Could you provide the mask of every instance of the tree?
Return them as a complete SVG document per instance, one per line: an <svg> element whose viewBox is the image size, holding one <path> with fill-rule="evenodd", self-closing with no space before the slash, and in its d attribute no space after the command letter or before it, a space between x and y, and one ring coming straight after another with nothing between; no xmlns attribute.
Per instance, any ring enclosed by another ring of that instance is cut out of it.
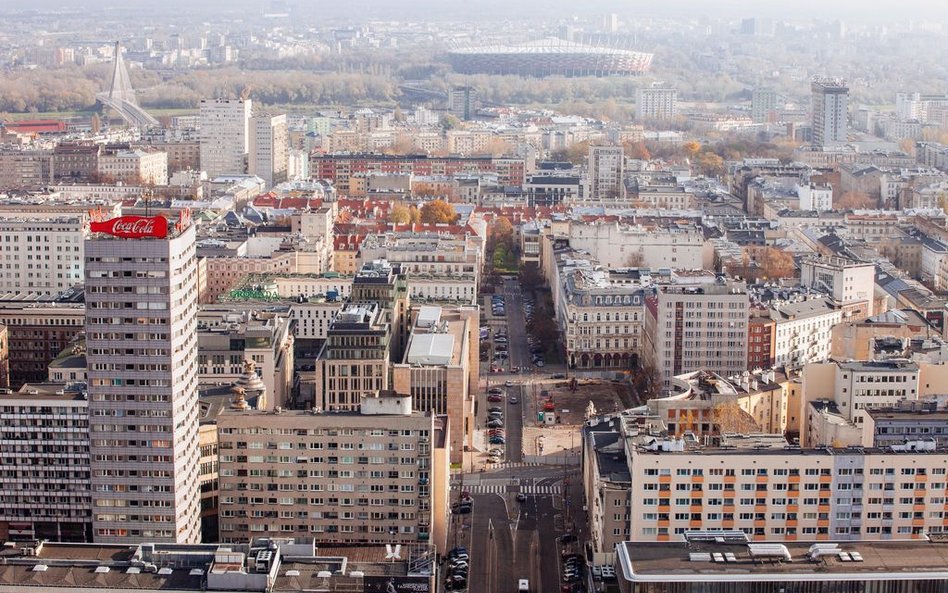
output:
<svg viewBox="0 0 948 593"><path fill-rule="evenodd" d="M795 277L795 268L792 254L775 247L769 246L767 247L751 247L745 248L751 260L757 264L758 276L755 280L763 278L772 279Z"/></svg>
<svg viewBox="0 0 948 593"><path fill-rule="evenodd" d="M791 278L796 276L796 269L792 254L773 246L762 247L758 246L749 246L742 250L741 264L737 266L731 266L729 272L742 277L750 282L755 283L765 279L770 280L784 278Z"/></svg>
<svg viewBox="0 0 948 593"><path fill-rule="evenodd" d="M640 358L639 365L632 371L631 382L634 393L638 403L643 403L648 400L660 396L662 388L662 379L661 374L655 365Z"/></svg>
<svg viewBox="0 0 948 593"><path fill-rule="evenodd" d="M870 208L875 206L874 202L870 196L864 192L848 191L843 194L834 204L834 208L838 210L850 210Z"/></svg>
<svg viewBox="0 0 948 593"><path fill-rule="evenodd" d="M505 244L509 250L513 248L514 238L514 228L509 219L506 217L500 216L491 224L489 237L494 245Z"/></svg>
<svg viewBox="0 0 948 593"><path fill-rule="evenodd" d="M420 213L420 221L425 224L452 223L456 221L459 217L452 206L443 200L435 200L425 203L421 208Z"/></svg>
<svg viewBox="0 0 948 593"><path fill-rule="evenodd" d="M396 204L390 209L388 217L388 222L401 225L409 224L412 222L410 209L406 206L402 204Z"/></svg>
<svg viewBox="0 0 948 593"><path fill-rule="evenodd" d="M538 267L534 266L524 266L521 270L519 276L520 285L526 289L533 289L541 287L544 283L544 279Z"/></svg>
<svg viewBox="0 0 948 593"><path fill-rule="evenodd" d="M651 154L644 142L639 141L637 142L628 142L623 145L625 156L632 159L643 160L651 160Z"/></svg>
<svg viewBox="0 0 948 593"><path fill-rule="evenodd" d="M552 156L553 160L564 161L577 165L583 164L588 155L589 149L589 141L583 141L575 143L564 149L553 151Z"/></svg>
<svg viewBox="0 0 948 593"><path fill-rule="evenodd" d="M712 419L717 428L720 433L735 433L746 434L754 432L759 432L760 428L750 415L742 409L740 407L736 400L729 400L716 404L712 409Z"/></svg>
<svg viewBox="0 0 948 593"><path fill-rule="evenodd" d="M701 149L701 145L696 141L690 141L685 143L682 147L683 151L689 158L693 158L698 154Z"/></svg>
<svg viewBox="0 0 948 593"><path fill-rule="evenodd" d="M716 177L724 174L725 170L723 157L709 151L699 153L696 159L696 165L703 174L710 177Z"/></svg>
<svg viewBox="0 0 948 593"><path fill-rule="evenodd" d="M446 131L458 128L461 124L461 121L456 117L447 113L446 115L442 116L439 123L442 129Z"/></svg>

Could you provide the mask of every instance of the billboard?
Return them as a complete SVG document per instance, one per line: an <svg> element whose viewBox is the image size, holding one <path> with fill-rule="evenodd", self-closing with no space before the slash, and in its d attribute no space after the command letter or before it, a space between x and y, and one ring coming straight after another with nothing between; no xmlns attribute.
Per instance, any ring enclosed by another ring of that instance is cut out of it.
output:
<svg viewBox="0 0 948 593"><path fill-rule="evenodd" d="M168 220L162 216L149 217L135 216L122 216L108 220L90 222L90 231L104 233L125 239L135 239L147 237L165 239L168 234Z"/></svg>

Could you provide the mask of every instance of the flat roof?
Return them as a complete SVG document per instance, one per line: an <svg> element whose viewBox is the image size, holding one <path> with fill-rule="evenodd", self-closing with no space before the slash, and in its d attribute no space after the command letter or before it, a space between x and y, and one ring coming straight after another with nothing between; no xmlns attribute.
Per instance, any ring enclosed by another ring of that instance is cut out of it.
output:
<svg viewBox="0 0 948 593"><path fill-rule="evenodd" d="M452 362L455 340L455 336L451 334L433 334L413 334L406 357L407 364L413 364L447 366Z"/></svg>
<svg viewBox="0 0 948 593"><path fill-rule="evenodd" d="M739 582L790 581L924 580L948 579L948 545L935 541L905 541L885 542L844 542L836 544L841 552L849 554L855 551L862 561L845 560L838 553L825 555L817 560L811 560L808 555L813 542L770 542L768 546L785 546L791 558L788 562L781 557L751 557L749 544L705 542L622 542L616 546L617 576L629 582L662 582L735 581ZM704 560L692 561L690 554L733 554L733 559L720 562ZM833 546L832 542L817 542L823 546Z"/></svg>

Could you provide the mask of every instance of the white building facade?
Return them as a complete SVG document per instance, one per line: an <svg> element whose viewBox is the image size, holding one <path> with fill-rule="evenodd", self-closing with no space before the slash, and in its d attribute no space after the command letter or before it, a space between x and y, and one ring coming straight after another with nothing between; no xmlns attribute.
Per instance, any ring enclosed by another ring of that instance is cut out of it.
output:
<svg viewBox="0 0 948 593"><path fill-rule="evenodd" d="M197 267L194 226L189 226L164 238L124 239L100 233L93 234L85 246L86 305L86 332L93 497L93 533L96 542L119 543L147 541L197 543L201 540L200 528L197 361Z"/></svg>

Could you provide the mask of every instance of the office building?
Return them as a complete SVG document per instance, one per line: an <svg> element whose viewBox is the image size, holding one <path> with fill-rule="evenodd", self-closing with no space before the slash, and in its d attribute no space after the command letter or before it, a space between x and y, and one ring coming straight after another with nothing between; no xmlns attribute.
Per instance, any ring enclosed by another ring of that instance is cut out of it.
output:
<svg viewBox="0 0 948 593"><path fill-rule="evenodd" d="M51 218L13 217L0 216L0 248L4 261L2 276L4 290L13 293L34 294L54 297L83 282L83 246L86 233L87 215Z"/></svg>
<svg viewBox="0 0 948 593"><path fill-rule="evenodd" d="M848 142L848 103L849 89L843 81L831 79L821 79L811 83L812 99L812 146L819 149L837 147L844 145Z"/></svg>
<svg viewBox="0 0 948 593"><path fill-rule="evenodd" d="M201 101L200 110L200 165L211 179L218 176L244 174L247 170L247 163L250 144L250 122L252 110L252 100L242 100L214 99Z"/></svg>
<svg viewBox="0 0 948 593"><path fill-rule="evenodd" d="M641 87L636 90L635 118L640 121L655 120L666 120L673 119L678 115L677 96L677 89L655 86L649 87Z"/></svg>
<svg viewBox="0 0 948 593"><path fill-rule="evenodd" d="M704 284L660 286L655 295L645 298L644 358L660 372L664 388L669 388L673 376L704 369L725 376L746 370L748 326L750 304L747 290L743 283L723 280L718 282Z"/></svg>
<svg viewBox="0 0 948 593"><path fill-rule="evenodd" d="M389 378L390 344L392 337L391 325L384 321L384 314L380 305L376 303L351 303L345 305L336 315L329 329L327 337L315 362L312 393L316 398L312 406L328 411L345 411L358 410L362 399L366 395L389 389Z"/></svg>
<svg viewBox="0 0 948 593"><path fill-rule="evenodd" d="M249 127L250 133L248 174L260 177L266 184L268 188L283 182L287 180L289 146L286 114L273 115L269 114L258 114L251 118Z"/></svg>
<svg viewBox="0 0 948 593"><path fill-rule="evenodd" d="M95 498L93 522L95 542L123 542L156 541L190 543L200 542L198 465L197 270L194 227L186 219L169 229L165 218L157 217L101 221L85 245L86 303L86 335L93 489Z"/></svg>
<svg viewBox="0 0 948 593"><path fill-rule="evenodd" d="M92 493L90 483L89 414L88 403L81 385L37 383L25 385L20 392L0 394L0 484L0 537L5 541L31 541L37 539L77 542L92 542Z"/></svg>
<svg viewBox="0 0 948 593"><path fill-rule="evenodd" d="M450 309L434 306L423 306L414 311L415 320L404 359L392 363L392 388L396 393L410 394L416 411L448 416L452 428L450 446L452 463L461 463L465 444L472 447L474 398L471 393L471 385L477 385L479 360L479 333L477 329L478 317L477 308Z"/></svg>
<svg viewBox="0 0 948 593"><path fill-rule="evenodd" d="M447 427L445 418L412 410L412 397L387 392L363 398L359 412L319 413L286 410L273 414L243 408L237 402L218 416L220 468L220 525L222 542L248 541L255 533L314 538L317 544L408 544L431 541L437 530L440 550L445 544L449 480L445 444Z"/></svg>
<svg viewBox="0 0 948 593"><path fill-rule="evenodd" d="M621 146L589 146L587 165L588 171L588 191L585 198L593 202L604 203L616 202L624 200L626 192L624 181L624 153Z"/></svg>

